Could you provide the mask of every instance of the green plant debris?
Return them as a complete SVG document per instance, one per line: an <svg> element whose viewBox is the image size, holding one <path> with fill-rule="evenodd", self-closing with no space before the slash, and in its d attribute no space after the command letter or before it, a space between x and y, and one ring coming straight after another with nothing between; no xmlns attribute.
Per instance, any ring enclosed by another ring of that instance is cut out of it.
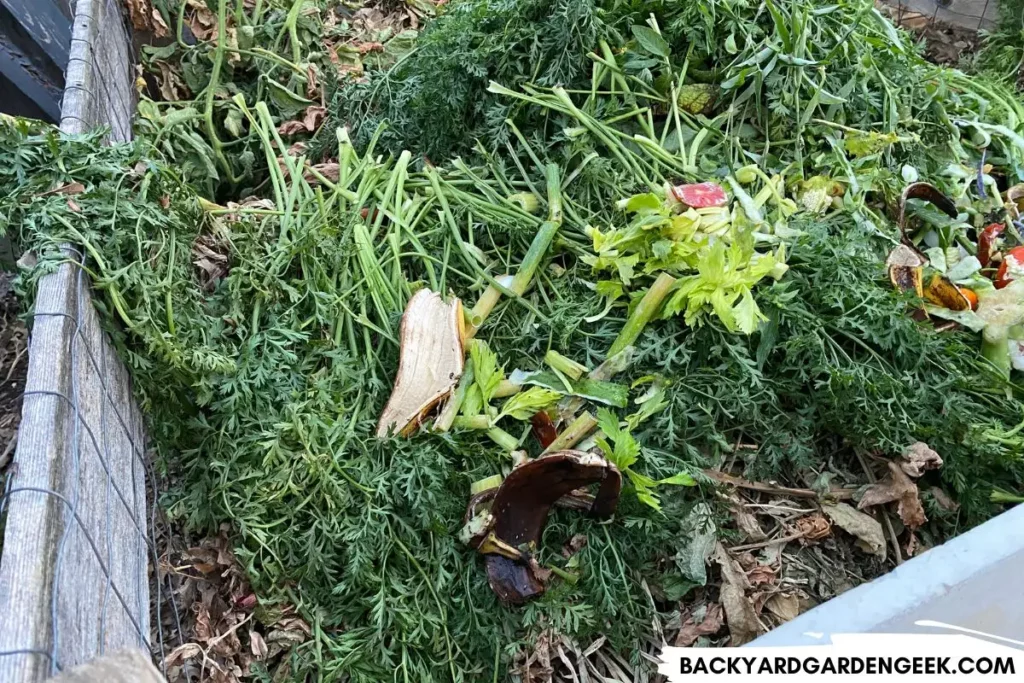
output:
<svg viewBox="0 0 1024 683"><path fill-rule="evenodd" d="M159 467L175 482L159 501L168 515L200 533L228 525L236 554L263 606L289 602L310 623L315 636L296 646L282 670L252 673L266 680L508 680L516 657L552 632L584 644L601 637L646 681L653 670L643 650L695 578L680 569L697 510L723 538L729 524L697 471L736 461L748 479L800 482L831 476L862 453L894 457L919 440L941 455L943 467L926 475L961 507L917 530L937 540L987 519L1024 488L1020 374L987 361L969 329L941 331L910 316L922 303L892 290L885 256L904 238L928 251L960 285L993 278L964 246L1007 201L1000 187L1024 181L1024 107L1004 82L934 66L866 0L819 6L787 0L626 3L453 0L415 41L402 23L371 29L322 2L219 3L160 6L175 41L146 51L145 70L159 82L140 103L134 144L103 146L101 131L73 138L26 119L0 118L0 226L26 253L18 285L29 305L39 279L66 261L64 242L82 247L97 309L130 373ZM512 610L498 604L477 554L458 540L469 494L545 451L524 421L548 417L560 432L550 448L596 448L620 468L629 482L613 520L602 523L556 509L546 527L536 562L572 570L534 602ZM377 439L375 427L397 372L402 311L424 286L467 304L468 362L446 406L409 439ZM892 215L908 177L932 183L956 203L957 218L912 205L905 236ZM677 187L713 183L727 198L703 205ZM553 550L582 535L568 562ZM179 29L178 17L201 33L193 45ZM689 107L696 84L714 100ZM1009 221L1002 246L1017 243Z"/></svg>

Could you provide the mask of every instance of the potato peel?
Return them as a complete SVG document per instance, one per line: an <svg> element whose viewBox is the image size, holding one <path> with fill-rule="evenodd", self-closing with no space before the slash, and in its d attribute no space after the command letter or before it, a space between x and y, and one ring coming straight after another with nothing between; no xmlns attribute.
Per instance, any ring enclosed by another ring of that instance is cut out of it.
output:
<svg viewBox="0 0 1024 683"><path fill-rule="evenodd" d="M438 293L423 288L410 299L403 314L400 331L400 360L391 395L379 419L377 434L378 438L386 438L390 433L407 437L414 432L425 415L450 394L463 373L465 361L464 346L464 321L461 301L455 297L446 303Z"/></svg>

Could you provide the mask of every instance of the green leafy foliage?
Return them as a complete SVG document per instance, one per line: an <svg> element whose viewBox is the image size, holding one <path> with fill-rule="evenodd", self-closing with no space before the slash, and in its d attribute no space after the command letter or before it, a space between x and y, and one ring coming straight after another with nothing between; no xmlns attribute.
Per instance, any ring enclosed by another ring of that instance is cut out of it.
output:
<svg viewBox="0 0 1024 683"><path fill-rule="evenodd" d="M598 425L605 438L598 438L597 442L607 458L626 476L633 488L638 500L657 511L662 510L659 495L653 490L660 485L696 486L696 482L691 475L683 472L658 480L652 478L638 471L633 467L638 461L642 451L639 444L627 428L623 430L617 416L606 408L600 408L598 412Z"/></svg>
<svg viewBox="0 0 1024 683"><path fill-rule="evenodd" d="M507 416L517 420L527 420L536 413L552 406L562 397L562 393L541 387L535 386L514 395L502 405L499 417Z"/></svg>
<svg viewBox="0 0 1024 683"><path fill-rule="evenodd" d="M534 82L545 86L575 82L585 75L590 66L586 56L606 29L596 0L457 0L448 4L445 13L425 29L417 42L415 57L402 61L386 71L372 74L366 83L350 85L338 91L331 108L338 122L352 124L356 141L366 144L381 122L387 121L388 128L380 140L383 147L395 153L407 147L439 161L469 151L476 139L502 144L509 136L503 120L514 113L510 104L485 92L490 79L508 83Z"/></svg>

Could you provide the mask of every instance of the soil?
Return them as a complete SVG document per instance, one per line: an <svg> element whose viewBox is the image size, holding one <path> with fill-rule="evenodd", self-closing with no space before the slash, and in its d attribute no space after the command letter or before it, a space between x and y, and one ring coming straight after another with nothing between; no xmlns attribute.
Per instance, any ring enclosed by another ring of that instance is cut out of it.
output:
<svg viewBox="0 0 1024 683"><path fill-rule="evenodd" d="M22 398L28 366L28 333L23 321L19 318L20 307L11 285L14 276L9 273L0 273L0 477L5 473L13 457L21 415Z"/></svg>

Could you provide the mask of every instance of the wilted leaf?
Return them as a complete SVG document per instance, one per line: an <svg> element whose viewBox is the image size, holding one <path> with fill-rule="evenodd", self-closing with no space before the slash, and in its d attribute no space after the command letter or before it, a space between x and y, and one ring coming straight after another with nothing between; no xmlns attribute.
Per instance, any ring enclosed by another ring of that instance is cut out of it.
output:
<svg viewBox="0 0 1024 683"><path fill-rule="evenodd" d="M81 207L72 199L68 198L66 201L68 207L72 212L79 213L81 212Z"/></svg>
<svg viewBox="0 0 1024 683"><path fill-rule="evenodd" d="M303 133L314 133L320 126L326 115L326 107L318 106L307 107L301 120L298 119L284 122L278 128L278 132L283 136L288 136Z"/></svg>
<svg viewBox="0 0 1024 683"><path fill-rule="evenodd" d="M266 657L268 650L267 644L259 632L251 630L249 634L250 640L250 648L252 653L259 661Z"/></svg>
<svg viewBox="0 0 1024 683"><path fill-rule="evenodd" d="M747 573L747 578L752 587L773 583L775 579L775 572L770 566L759 564Z"/></svg>
<svg viewBox="0 0 1024 683"><path fill-rule="evenodd" d="M675 564L686 579L698 585L707 585L707 562L714 551L716 542L716 528L711 515L710 507L705 503L700 503L693 508L681 525L681 533L687 540L674 557Z"/></svg>
<svg viewBox="0 0 1024 683"><path fill-rule="evenodd" d="M158 84L158 88L164 101L173 102L188 99L188 90L180 75L167 64L161 61L157 63L161 75L157 78Z"/></svg>
<svg viewBox="0 0 1024 683"><path fill-rule="evenodd" d="M586 536L582 534L575 534L564 544L561 552L562 556L568 559L572 557L586 546L588 542L588 540Z"/></svg>
<svg viewBox="0 0 1024 683"><path fill-rule="evenodd" d="M831 532L831 526L826 518L820 513L815 513L801 518L796 521L795 525L798 532L802 533L802 538L809 541L818 540L828 537Z"/></svg>
<svg viewBox="0 0 1024 683"><path fill-rule="evenodd" d="M54 195L75 195L83 193L85 189L84 185L79 182L72 182L39 194L38 197L44 197Z"/></svg>
<svg viewBox="0 0 1024 683"><path fill-rule="evenodd" d="M777 617L784 623L793 619L800 614L800 602L798 597L794 594L786 594L778 593L771 596L765 603L765 608Z"/></svg>
<svg viewBox="0 0 1024 683"><path fill-rule="evenodd" d="M186 643L177 647L169 653L168 653L163 662L164 667L170 667L191 658L202 654L202 649L197 643Z"/></svg>
<svg viewBox="0 0 1024 683"><path fill-rule="evenodd" d="M886 557L886 546L881 524L871 516L859 511L844 503L840 503L835 505L823 504L822 508L824 512L836 525L857 538L863 543L864 549L882 559Z"/></svg>
<svg viewBox="0 0 1024 683"><path fill-rule="evenodd" d="M890 473L886 479L869 487L858 504L858 509L894 502L898 503L897 512L906 527L916 529L927 521L916 484L910 479L901 467L894 462L888 462Z"/></svg>
<svg viewBox="0 0 1024 683"><path fill-rule="evenodd" d="M700 617L699 610L685 613L681 629L676 637L674 645L678 647L690 647L699 637L713 635L719 631L724 624L724 611L722 605L718 603L712 603L707 605L702 618L698 622L694 621Z"/></svg>
<svg viewBox="0 0 1024 683"><path fill-rule="evenodd" d="M923 442L915 442L903 452L900 467L908 476L916 478L920 477L925 471L940 468L943 462L939 454Z"/></svg>
<svg viewBox="0 0 1024 683"><path fill-rule="evenodd" d="M720 602L722 603L731 635L730 646L737 647L753 640L758 634L760 629L754 607L744 592L750 588L750 584L740 565L731 557L722 545L718 542L715 552L715 558L721 567L722 582L720 590Z"/></svg>

